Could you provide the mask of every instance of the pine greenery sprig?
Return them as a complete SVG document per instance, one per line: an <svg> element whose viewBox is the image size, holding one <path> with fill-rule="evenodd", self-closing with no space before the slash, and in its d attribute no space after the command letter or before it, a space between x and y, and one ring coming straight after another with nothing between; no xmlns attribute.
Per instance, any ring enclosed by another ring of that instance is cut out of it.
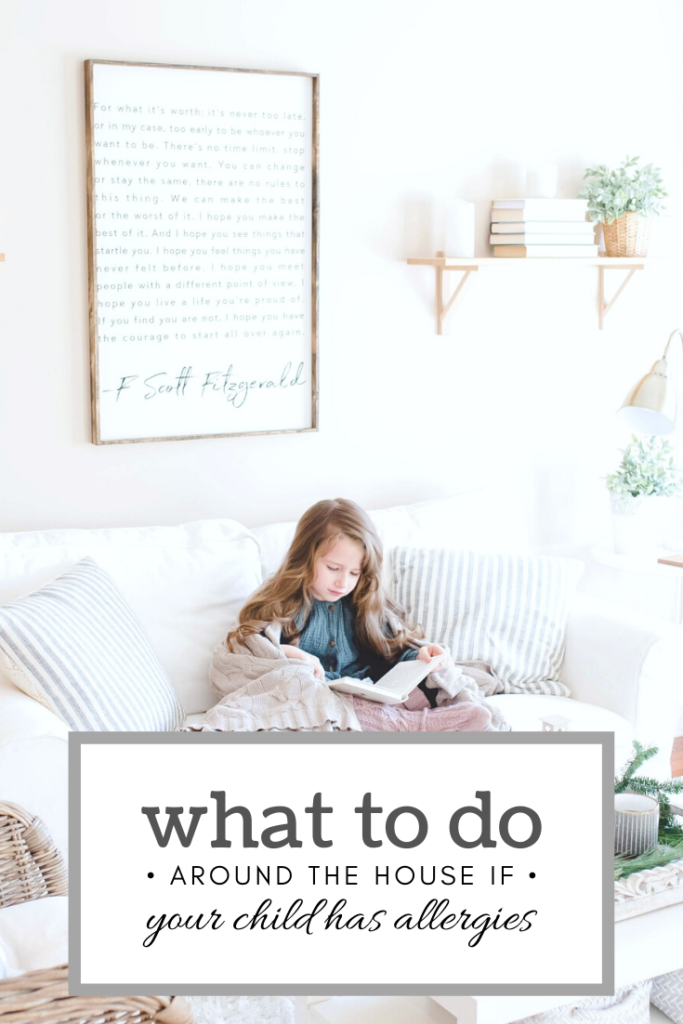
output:
<svg viewBox="0 0 683 1024"><path fill-rule="evenodd" d="M634 752L625 765L620 776L615 777L614 793L632 792L636 794L650 796L658 800L660 809L659 826L659 840L666 842L678 838L683 838L683 828L677 822L669 801L670 796L683 794L683 778L661 781L652 777L635 775L644 764L658 753L658 747L646 747L634 740Z"/></svg>
<svg viewBox="0 0 683 1024"><path fill-rule="evenodd" d="M622 855L615 856L614 873L614 881L624 879L637 872L648 870L668 864L683 858L683 839L668 843L661 844L655 849L633 858L628 858Z"/></svg>
<svg viewBox="0 0 683 1024"><path fill-rule="evenodd" d="M659 752L657 747L646 748L636 740L633 743L634 752L623 767L621 776L615 777L615 785L614 790L615 794L624 792L628 789L632 778L636 771L640 769L644 763L653 757Z"/></svg>

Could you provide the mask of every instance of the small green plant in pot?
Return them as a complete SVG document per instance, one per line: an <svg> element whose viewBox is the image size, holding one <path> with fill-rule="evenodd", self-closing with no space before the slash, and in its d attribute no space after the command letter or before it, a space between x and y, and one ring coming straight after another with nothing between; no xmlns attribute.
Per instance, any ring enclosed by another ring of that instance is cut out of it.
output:
<svg viewBox="0 0 683 1024"><path fill-rule="evenodd" d="M638 437L634 434L629 445L622 452L622 459L616 471L607 477L606 482L610 495L613 515L614 543L616 553L629 554L645 549L651 544L646 529L650 524L641 514L649 499L657 497L675 497L681 493L681 477L675 462L672 445L666 438L655 436Z"/></svg>
<svg viewBox="0 0 683 1024"><path fill-rule="evenodd" d="M667 194L663 187L660 170L651 164L639 166L640 157L627 157L618 169L612 170L603 164L586 170L584 175L585 185L579 196L588 199L588 214L592 222L603 224L606 254L611 257L646 256L652 218L658 215L663 208L662 200Z"/></svg>

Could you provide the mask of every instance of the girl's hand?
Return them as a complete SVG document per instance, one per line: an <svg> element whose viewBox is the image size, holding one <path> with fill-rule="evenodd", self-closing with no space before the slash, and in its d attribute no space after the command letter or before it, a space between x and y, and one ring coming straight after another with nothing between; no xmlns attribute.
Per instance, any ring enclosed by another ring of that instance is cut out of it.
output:
<svg viewBox="0 0 683 1024"><path fill-rule="evenodd" d="M444 652L444 648L437 644L429 644L420 647L418 652L417 659L426 662L430 662L432 658L443 653ZM440 663L433 665L428 674L437 669Z"/></svg>
<svg viewBox="0 0 683 1024"><path fill-rule="evenodd" d="M280 647L286 657L295 660L300 660L313 666L315 678L321 681L325 681L325 673L321 663L317 657L306 652L295 646L282 644Z"/></svg>

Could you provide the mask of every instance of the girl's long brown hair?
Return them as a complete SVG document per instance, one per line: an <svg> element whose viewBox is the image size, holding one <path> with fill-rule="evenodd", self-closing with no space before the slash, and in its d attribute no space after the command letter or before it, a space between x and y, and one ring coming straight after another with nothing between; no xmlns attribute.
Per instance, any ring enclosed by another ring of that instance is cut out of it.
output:
<svg viewBox="0 0 683 1024"><path fill-rule="evenodd" d="M262 584L240 611L238 627L228 634L226 642L230 651L249 636L262 631L269 623L277 621L287 642L297 644L301 634L294 619L303 611L303 624L308 618L312 605L310 590L315 574L316 561L341 537L357 542L364 550L360 578L349 596L356 613L355 638L364 650L392 661L409 641L422 637L422 631L408 626L402 609L385 592L381 584L382 546L371 520L362 508L352 501L340 498L320 501L307 510L298 522L294 538L283 563L277 571Z"/></svg>

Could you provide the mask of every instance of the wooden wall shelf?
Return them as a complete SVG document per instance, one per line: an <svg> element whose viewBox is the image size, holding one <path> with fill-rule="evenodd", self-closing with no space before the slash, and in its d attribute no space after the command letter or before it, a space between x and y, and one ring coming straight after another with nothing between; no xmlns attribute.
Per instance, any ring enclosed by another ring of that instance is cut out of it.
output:
<svg viewBox="0 0 683 1024"><path fill-rule="evenodd" d="M598 322L600 330L604 329L604 319L615 303L636 271L643 269L648 261L645 257L626 258L604 257L554 257L538 258L492 257L470 258L447 257L441 253L432 258L410 258L406 261L411 265L433 266L436 271L437 334L443 335L443 325L446 315L458 302L468 278L482 267L495 266L554 264L565 266L568 264L598 268ZM627 275L609 301L605 301L605 283L604 276L606 270L626 271ZM463 275L448 300L444 301L443 273L457 270Z"/></svg>

